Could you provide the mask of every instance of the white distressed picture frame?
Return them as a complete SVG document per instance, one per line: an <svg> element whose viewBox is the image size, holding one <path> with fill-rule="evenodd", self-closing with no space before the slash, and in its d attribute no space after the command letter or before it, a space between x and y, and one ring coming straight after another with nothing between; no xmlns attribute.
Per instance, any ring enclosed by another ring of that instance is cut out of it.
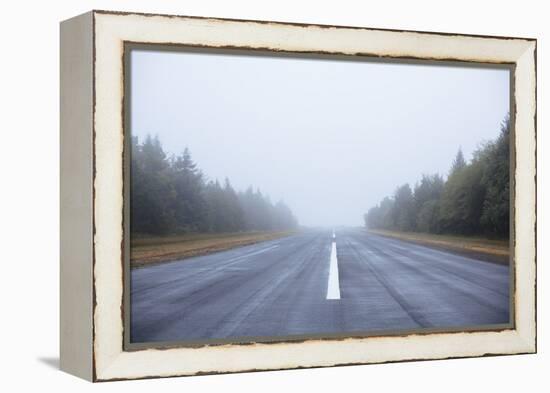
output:
<svg viewBox="0 0 550 393"><path fill-rule="evenodd" d="M98 381L312 367L527 353L536 351L536 39L491 37L250 21L93 11L61 23L61 366L63 370L92 381ZM160 349L124 350L124 225L124 43L166 44L191 47L231 48L351 56L368 56L399 60L414 59L504 64L513 65L513 116L515 135L514 209L512 238L514 267L514 327L502 330L415 334L381 337L314 339L298 342L209 345Z"/></svg>

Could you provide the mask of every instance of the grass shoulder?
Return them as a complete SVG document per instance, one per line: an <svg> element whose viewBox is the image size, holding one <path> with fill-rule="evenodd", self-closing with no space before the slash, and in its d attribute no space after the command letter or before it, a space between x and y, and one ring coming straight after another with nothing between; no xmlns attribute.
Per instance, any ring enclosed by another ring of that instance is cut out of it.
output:
<svg viewBox="0 0 550 393"><path fill-rule="evenodd" d="M508 239L492 239L476 236L445 235L410 232L403 232L384 230L380 230L368 229L370 233L419 244L476 258L491 262L502 264L508 264L510 256L510 247Z"/></svg>
<svg viewBox="0 0 550 393"><path fill-rule="evenodd" d="M260 231L256 232L246 232L224 233L213 234L211 233L193 233L180 235L160 236L150 236L135 234L132 235L130 251L130 266L134 268L208 254L289 236L297 232L295 231Z"/></svg>

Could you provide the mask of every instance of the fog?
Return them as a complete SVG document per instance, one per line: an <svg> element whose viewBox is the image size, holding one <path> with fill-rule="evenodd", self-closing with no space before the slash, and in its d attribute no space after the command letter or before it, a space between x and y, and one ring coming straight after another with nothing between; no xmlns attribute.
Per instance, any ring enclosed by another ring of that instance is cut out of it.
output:
<svg viewBox="0 0 550 393"><path fill-rule="evenodd" d="M383 198L392 194L398 185L408 182L412 187L424 172L446 175L459 146L468 160L480 143L497 137L501 122L509 110L509 70L478 68L299 58L134 50L131 56L131 133L142 140L147 134L158 135L166 152L179 154L188 146L194 160L209 180L229 178L235 189L244 190L251 184L275 201L283 199L293 211L301 225L315 226L363 225L363 214Z"/></svg>

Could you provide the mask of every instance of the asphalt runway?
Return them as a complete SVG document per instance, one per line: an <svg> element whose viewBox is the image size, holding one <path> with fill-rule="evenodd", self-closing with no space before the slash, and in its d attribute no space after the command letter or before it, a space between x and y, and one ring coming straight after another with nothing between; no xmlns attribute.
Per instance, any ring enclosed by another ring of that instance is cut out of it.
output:
<svg viewBox="0 0 550 393"><path fill-rule="evenodd" d="M289 237L217 253L132 270L130 281L131 342L161 342L254 337L272 337L313 334L362 333L429 328L448 328L509 323L509 266L494 264L410 243L371 234L360 228L345 229L305 231Z"/></svg>

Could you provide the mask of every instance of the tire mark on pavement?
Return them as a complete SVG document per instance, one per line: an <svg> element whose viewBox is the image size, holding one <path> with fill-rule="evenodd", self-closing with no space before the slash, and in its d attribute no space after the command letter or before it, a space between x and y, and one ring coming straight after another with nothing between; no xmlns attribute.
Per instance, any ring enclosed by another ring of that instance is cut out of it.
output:
<svg viewBox="0 0 550 393"><path fill-rule="evenodd" d="M395 301L412 320L421 327L425 328L433 326L422 314L414 310L414 306L402 295L400 294L392 284L388 282L386 278L379 272L377 270L372 263L357 250L355 245L348 240L347 243L350 248L359 260L364 262L372 274L376 279L386 290Z"/></svg>

